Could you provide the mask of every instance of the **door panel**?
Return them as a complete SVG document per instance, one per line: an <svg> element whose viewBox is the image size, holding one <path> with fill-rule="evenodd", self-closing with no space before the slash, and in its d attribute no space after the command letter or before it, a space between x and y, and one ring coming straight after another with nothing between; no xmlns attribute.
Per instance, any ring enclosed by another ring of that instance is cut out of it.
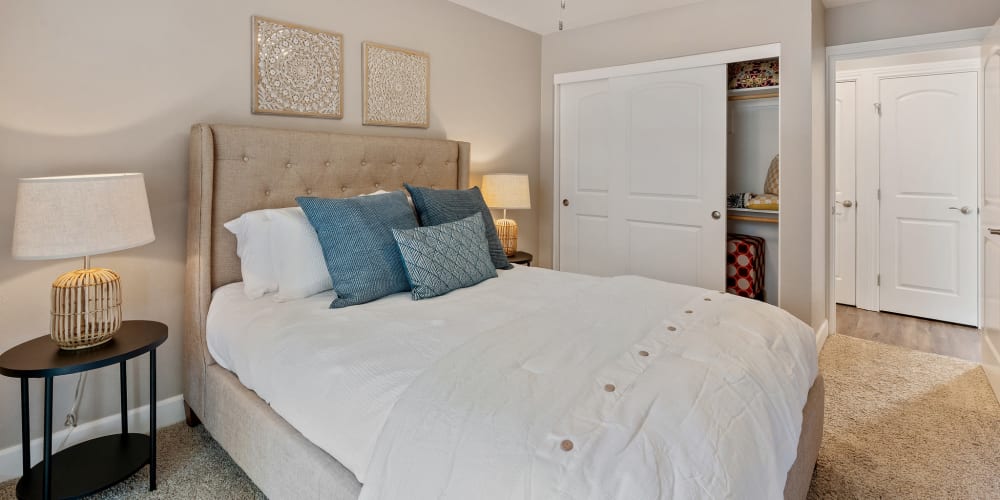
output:
<svg viewBox="0 0 1000 500"><path fill-rule="evenodd" d="M698 268L691 266L686 259L672 257L676 255L698 255L702 253L701 243L702 242L701 228L679 225L629 221L629 273L676 283L698 283ZM670 253L665 255L664 248L670 248Z"/></svg>
<svg viewBox="0 0 1000 500"><path fill-rule="evenodd" d="M879 167L882 196L880 211L880 309L889 311L972 325L978 323L978 199L977 188L978 166L978 80L975 72L879 79L879 99L881 103ZM967 206L967 214L959 210Z"/></svg>
<svg viewBox="0 0 1000 500"><path fill-rule="evenodd" d="M560 227L559 266L563 271L587 273L604 276L614 274L609 264L613 261L608 238L608 184L610 161L610 100L608 79L565 85L560 88L560 197L570 202L569 206L561 206Z"/></svg>
<svg viewBox="0 0 1000 500"><path fill-rule="evenodd" d="M725 282L726 101L726 66L712 66L613 79L611 83L614 158L619 169L609 178L611 194L609 201L610 237L621 271L679 283L724 290ZM719 219L711 216L718 211Z"/></svg>
<svg viewBox="0 0 1000 500"><path fill-rule="evenodd" d="M836 207L835 288L836 302L848 305L856 305L856 231L857 223L856 168L857 155L856 148L856 81L845 81L836 83L835 117L836 129L835 137L836 183L835 195Z"/></svg>

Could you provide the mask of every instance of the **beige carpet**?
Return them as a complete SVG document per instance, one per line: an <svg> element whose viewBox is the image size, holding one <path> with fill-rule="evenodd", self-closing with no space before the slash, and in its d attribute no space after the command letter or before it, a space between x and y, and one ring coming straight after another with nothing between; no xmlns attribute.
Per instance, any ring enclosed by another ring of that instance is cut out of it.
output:
<svg viewBox="0 0 1000 500"><path fill-rule="evenodd" d="M1000 499L1000 407L981 367L971 362L839 335L829 337L820 360L826 383L826 421L821 449L810 492L809 498L908 499Z"/></svg>
<svg viewBox="0 0 1000 500"><path fill-rule="evenodd" d="M981 368L972 363L839 335L830 337L820 359L826 382L826 428L809 498L813 499L845 498L870 499L1000 499L1000 409ZM264 496L201 427L192 430L181 424L164 429L159 434L159 490L153 493L146 492L147 478L145 470L118 486L99 494L96 498L217 499L256 499ZM0 484L0 499L14 498L14 481Z"/></svg>
<svg viewBox="0 0 1000 500"><path fill-rule="evenodd" d="M144 468L134 476L122 483L91 497L97 499L171 499L224 500L262 499L266 498L201 426L193 429L182 423L159 430L158 436L158 489L153 492L148 492L148 468ZM15 499L15 481L0 483L0 499Z"/></svg>

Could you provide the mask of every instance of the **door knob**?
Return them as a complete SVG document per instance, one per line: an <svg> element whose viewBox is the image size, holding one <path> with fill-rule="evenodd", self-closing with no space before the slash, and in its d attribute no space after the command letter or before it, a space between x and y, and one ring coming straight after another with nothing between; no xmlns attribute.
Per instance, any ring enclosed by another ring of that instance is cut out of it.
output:
<svg viewBox="0 0 1000 500"><path fill-rule="evenodd" d="M844 207L846 208L850 208L855 204L850 200L846 200L842 202L841 201L837 201L834 203L840 204Z"/></svg>
<svg viewBox="0 0 1000 500"><path fill-rule="evenodd" d="M963 214L968 214L972 211L971 210L968 206L965 206L961 207L948 207L949 209L954 210L960 211Z"/></svg>
<svg viewBox="0 0 1000 500"><path fill-rule="evenodd" d="M721 218L721 213L718 211L713 211L711 214L712 218L717 220Z"/></svg>
<svg viewBox="0 0 1000 500"><path fill-rule="evenodd" d="M562 205L568 207L569 205L570 204L568 199L563 199L562 201Z"/></svg>

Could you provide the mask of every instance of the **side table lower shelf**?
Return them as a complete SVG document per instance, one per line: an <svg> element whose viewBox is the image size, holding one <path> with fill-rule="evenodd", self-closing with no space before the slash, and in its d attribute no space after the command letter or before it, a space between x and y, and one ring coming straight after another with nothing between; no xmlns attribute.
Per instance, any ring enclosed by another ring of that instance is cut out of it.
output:
<svg viewBox="0 0 1000 500"><path fill-rule="evenodd" d="M138 471L150 462L151 438L144 434L130 433L125 435L116 434L93 439L76 445L53 455L51 460L52 474L57 480L52 482L52 498L74 498L95 493L118 483ZM43 499L43 463L38 463L17 483L16 494L19 499Z"/></svg>

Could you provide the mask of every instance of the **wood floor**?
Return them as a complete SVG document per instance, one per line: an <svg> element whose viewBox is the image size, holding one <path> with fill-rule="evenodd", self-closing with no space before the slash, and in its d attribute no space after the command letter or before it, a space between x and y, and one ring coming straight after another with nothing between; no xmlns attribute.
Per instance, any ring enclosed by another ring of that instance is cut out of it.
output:
<svg viewBox="0 0 1000 500"><path fill-rule="evenodd" d="M837 333L926 352L949 356L980 363L982 355L981 335L976 328L883 312L874 312L837 304Z"/></svg>

